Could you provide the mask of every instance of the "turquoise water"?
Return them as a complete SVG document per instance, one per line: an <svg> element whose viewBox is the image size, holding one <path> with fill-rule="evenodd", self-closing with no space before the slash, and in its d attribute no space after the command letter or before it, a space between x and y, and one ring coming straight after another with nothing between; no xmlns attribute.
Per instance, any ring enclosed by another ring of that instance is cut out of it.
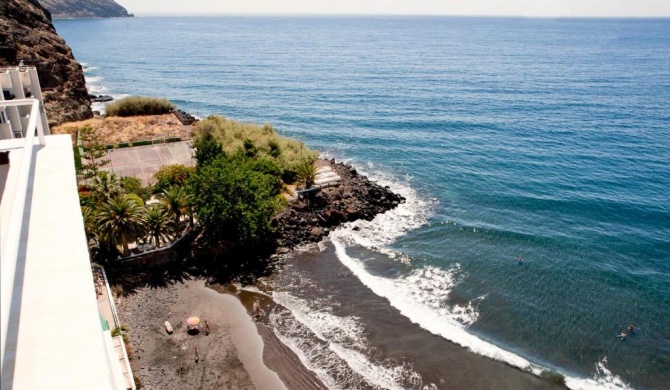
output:
<svg viewBox="0 0 670 390"><path fill-rule="evenodd" d="M249 122L270 122L284 135L299 138L325 155L349 162L408 196L409 204L388 220L373 223L374 237L354 237L353 231L334 238L340 260L355 254L369 275L424 283L412 277L418 271L445 272L432 296L416 294L416 304L443 314L435 321L452 321L480 340L576 378L618 379L634 388L670 388L670 26L670 20L572 20L456 18L342 18L202 17L81 20L59 20L54 23L81 63L86 63L89 88L96 94L165 96L183 109L201 117L216 113ZM623 341L615 337L634 321L638 331ZM382 285L364 275L359 278L377 294ZM598 363L612 371L604 375L595 368ZM395 307L403 304L382 292ZM467 307L465 318L457 308Z"/></svg>

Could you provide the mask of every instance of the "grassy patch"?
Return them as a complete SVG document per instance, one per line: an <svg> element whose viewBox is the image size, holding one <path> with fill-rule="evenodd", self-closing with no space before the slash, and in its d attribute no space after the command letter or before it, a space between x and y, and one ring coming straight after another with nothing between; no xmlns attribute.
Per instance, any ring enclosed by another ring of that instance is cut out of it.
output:
<svg viewBox="0 0 670 390"><path fill-rule="evenodd" d="M285 137L279 136L270 124L261 125L242 123L219 116L211 116L206 119L198 122L194 138L212 136L223 149L226 154L230 156L241 150L248 156L262 159L267 158L275 161L282 171L285 177L295 176L297 166L304 160L313 161L317 158L317 153L309 149L301 142Z"/></svg>
<svg viewBox="0 0 670 390"><path fill-rule="evenodd" d="M136 96L132 96L118 100L110 104L105 107L105 117L115 116L126 117L132 116L155 115L167 114L173 110L176 107L166 99Z"/></svg>

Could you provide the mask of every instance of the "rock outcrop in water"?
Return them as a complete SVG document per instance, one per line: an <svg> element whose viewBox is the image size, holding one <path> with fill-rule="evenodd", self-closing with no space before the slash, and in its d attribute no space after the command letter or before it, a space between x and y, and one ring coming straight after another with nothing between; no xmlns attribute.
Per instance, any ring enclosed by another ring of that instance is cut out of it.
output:
<svg viewBox="0 0 670 390"><path fill-rule="evenodd" d="M272 221L277 230L277 243L279 247L278 252L283 253L300 244L319 241L329 234L330 229L346 222L354 221L359 219L372 220L376 215L392 209L405 202L405 198L392 192L388 187L383 187L371 181L366 177L358 174L355 168L348 165L329 160L330 167L340 176L341 181L338 186L324 188L308 200L293 202Z"/></svg>
<svg viewBox="0 0 670 390"><path fill-rule="evenodd" d="M44 104L51 127L65 122L83 120L93 116L90 106L90 102L81 65L75 59L70 48L57 33L52 23L50 14L35 0L13 0L9 1L0 1L0 66L16 65L23 59L26 65L33 65L37 68L44 99Z"/></svg>
<svg viewBox="0 0 670 390"><path fill-rule="evenodd" d="M132 17L133 15L128 13L124 7L112 0L40 0L40 2L45 8L49 10L54 18L76 18L99 17L105 18L110 17Z"/></svg>

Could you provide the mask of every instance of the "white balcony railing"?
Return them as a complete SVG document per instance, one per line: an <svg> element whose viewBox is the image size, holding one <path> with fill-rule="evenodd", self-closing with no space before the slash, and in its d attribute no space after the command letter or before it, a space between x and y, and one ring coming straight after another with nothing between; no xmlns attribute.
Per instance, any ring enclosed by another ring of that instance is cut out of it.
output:
<svg viewBox="0 0 670 390"><path fill-rule="evenodd" d="M12 304L18 258L18 252L23 224L27 190L30 177L33 154L35 147L34 139L37 132L39 140L39 145L45 145L44 129L39 108L39 101L35 99L19 99L21 100L0 101L0 108L15 106L30 106L30 112L28 125L25 129L25 139L15 187L14 197L11 204L11 212L2 243L1 264L1 344L0 366L4 367L4 362L11 305Z"/></svg>

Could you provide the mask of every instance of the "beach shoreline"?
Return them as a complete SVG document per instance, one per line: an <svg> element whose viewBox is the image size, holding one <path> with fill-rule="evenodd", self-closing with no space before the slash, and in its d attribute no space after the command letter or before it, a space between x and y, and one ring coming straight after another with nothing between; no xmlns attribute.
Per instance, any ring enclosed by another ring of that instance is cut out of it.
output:
<svg viewBox="0 0 670 390"><path fill-rule="evenodd" d="M123 324L127 326L130 339L133 373L140 381L144 389L188 389L211 388L262 389L286 389L285 383L290 384L291 389L325 388L315 375L299 364L299 359L286 347L277 341L271 330L260 323L258 329L243 300L229 293L221 293L207 287L204 280L193 279L180 281L161 287L146 286L118 299L119 314ZM186 318L197 315L201 320L200 333L196 335L186 333ZM169 321L175 331L169 335L164 326L164 321ZM204 331L204 320L209 323L211 333L207 335ZM195 352L196 346L198 350L197 362ZM267 366L264 361L271 362ZM277 372L268 367L276 368Z"/></svg>

